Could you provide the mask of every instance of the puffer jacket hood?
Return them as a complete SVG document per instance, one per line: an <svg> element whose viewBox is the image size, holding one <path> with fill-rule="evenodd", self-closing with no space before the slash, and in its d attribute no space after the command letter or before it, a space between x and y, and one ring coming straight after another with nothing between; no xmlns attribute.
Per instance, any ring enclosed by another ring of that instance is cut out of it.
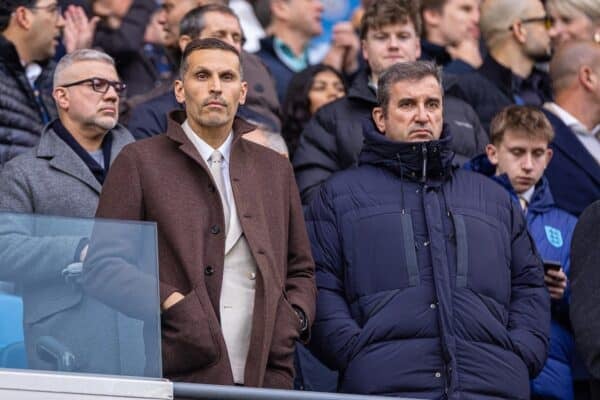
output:
<svg viewBox="0 0 600 400"><path fill-rule="evenodd" d="M376 128L372 120L363 121L364 145L359 157L359 164L369 164L383 167L408 180L425 182L429 178L445 180L452 172L452 162L455 153L450 148L452 137L445 123L440 139L420 143L394 141L389 139Z"/></svg>

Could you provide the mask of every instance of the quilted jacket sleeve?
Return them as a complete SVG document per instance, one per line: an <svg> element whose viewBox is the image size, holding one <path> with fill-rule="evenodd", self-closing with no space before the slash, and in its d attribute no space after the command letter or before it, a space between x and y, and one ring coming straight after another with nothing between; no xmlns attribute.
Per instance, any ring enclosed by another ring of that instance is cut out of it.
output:
<svg viewBox="0 0 600 400"><path fill-rule="evenodd" d="M352 358L361 329L351 315L345 294L344 269L343 253L335 214L333 208L332 200L329 195L326 188L322 188L307 211L307 226L316 266L317 288L317 314L312 334L311 349L329 368L343 370Z"/></svg>
<svg viewBox="0 0 600 400"><path fill-rule="evenodd" d="M512 229L511 298L509 313L509 334L513 344L515 353L521 357L528 369L531 377L535 377L541 370L546 360L549 343L550 321L550 297L544 283L543 265L532 239L527 229L525 221L520 211L511 204Z"/></svg>
<svg viewBox="0 0 600 400"><path fill-rule="evenodd" d="M300 191L301 199L303 204L309 204L312 197L316 195L321 184L332 174L341 169L338 161L337 152L336 133L333 118L323 111L327 111L330 108L326 107L317 112L305 127L300 138L299 144L294 156L293 163L296 176L296 180Z"/></svg>

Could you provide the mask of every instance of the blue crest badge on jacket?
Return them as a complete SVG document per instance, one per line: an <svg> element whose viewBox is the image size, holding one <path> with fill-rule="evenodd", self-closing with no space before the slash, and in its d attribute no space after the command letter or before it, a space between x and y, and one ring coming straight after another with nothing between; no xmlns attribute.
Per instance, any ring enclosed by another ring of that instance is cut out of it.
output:
<svg viewBox="0 0 600 400"><path fill-rule="evenodd" d="M562 247L564 242L563 243L563 238L560 230L557 229L547 225L544 226L547 239L550 244L555 247L558 248Z"/></svg>

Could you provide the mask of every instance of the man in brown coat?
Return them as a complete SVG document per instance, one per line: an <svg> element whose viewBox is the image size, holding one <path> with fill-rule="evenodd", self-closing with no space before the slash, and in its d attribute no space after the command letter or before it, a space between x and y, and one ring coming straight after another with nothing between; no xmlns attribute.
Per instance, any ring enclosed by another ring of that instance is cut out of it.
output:
<svg viewBox="0 0 600 400"><path fill-rule="evenodd" d="M231 46L216 39L193 40L183 53L180 79L174 85L178 101L185 102L185 110L170 114L166 135L161 135L127 146L112 166L101 195L96 217L158 222L158 234L163 370L165 377L180 381L292 389L294 343L297 338L307 339L315 307L314 267L292 169L287 159L273 151L242 138L242 134L254 130L253 126L235 116L238 105L244 102L247 89L242 75L239 53Z"/></svg>

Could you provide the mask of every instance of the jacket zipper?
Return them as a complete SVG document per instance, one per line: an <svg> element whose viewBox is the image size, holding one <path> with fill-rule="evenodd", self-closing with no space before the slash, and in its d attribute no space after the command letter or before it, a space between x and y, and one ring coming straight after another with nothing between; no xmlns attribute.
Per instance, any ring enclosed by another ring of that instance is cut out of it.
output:
<svg viewBox="0 0 600 400"><path fill-rule="evenodd" d="M426 167L427 169L427 160L428 152L427 148L425 144L423 144L422 147L422 154L423 158L422 169L422 182L425 183L427 178Z"/></svg>

